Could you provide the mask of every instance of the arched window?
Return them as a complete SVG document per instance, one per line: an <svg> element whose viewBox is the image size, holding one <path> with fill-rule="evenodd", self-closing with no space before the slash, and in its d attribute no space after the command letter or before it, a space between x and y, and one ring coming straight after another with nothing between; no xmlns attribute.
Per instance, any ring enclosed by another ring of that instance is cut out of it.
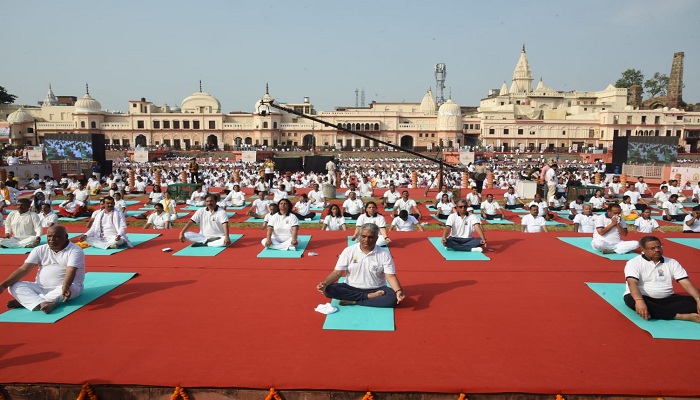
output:
<svg viewBox="0 0 700 400"><path fill-rule="evenodd" d="M96 122L92 121L91 123L91 127L92 129L96 129Z"/></svg>
<svg viewBox="0 0 700 400"><path fill-rule="evenodd" d="M80 128L85 128L86 126L85 121L81 121L80 126L82 127Z"/></svg>
<svg viewBox="0 0 700 400"><path fill-rule="evenodd" d="M273 129L277 129L277 122L273 122Z"/></svg>
<svg viewBox="0 0 700 400"><path fill-rule="evenodd" d="M268 127L268 122L266 121L264 122L263 123L263 129L267 129Z"/></svg>
<svg viewBox="0 0 700 400"><path fill-rule="evenodd" d="M374 129L375 131L379 131L379 124L377 123L374 124Z"/></svg>
<svg viewBox="0 0 700 400"><path fill-rule="evenodd" d="M363 129L367 130L370 130L370 125L368 122L366 125L365 123L365 128Z"/></svg>

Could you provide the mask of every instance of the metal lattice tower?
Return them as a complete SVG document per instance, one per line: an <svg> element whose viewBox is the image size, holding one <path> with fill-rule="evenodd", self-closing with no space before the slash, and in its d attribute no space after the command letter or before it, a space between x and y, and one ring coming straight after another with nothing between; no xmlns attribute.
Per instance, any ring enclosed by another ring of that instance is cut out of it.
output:
<svg viewBox="0 0 700 400"><path fill-rule="evenodd" d="M442 63L438 63L435 67L436 91L436 102L438 106L442 105L445 101L444 94L446 75L446 64Z"/></svg>
<svg viewBox="0 0 700 400"><path fill-rule="evenodd" d="M355 93L355 107L357 108L359 105L359 89L356 88Z"/></svg>
<svg viewBox="0 0 700 400"><path fill-rule="evenodd" d="M364 87L361 92L361 107L365 108L365 92Z"/></svg>

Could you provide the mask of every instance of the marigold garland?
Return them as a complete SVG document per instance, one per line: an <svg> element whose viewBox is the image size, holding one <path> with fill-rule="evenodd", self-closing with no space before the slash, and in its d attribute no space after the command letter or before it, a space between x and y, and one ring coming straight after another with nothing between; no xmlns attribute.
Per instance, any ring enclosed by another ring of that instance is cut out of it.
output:
<svg viewBox="0 0 700 400"><path fill-rule="evenodd" d="M557 400L565 400L565 398L559 394L557 394L556 399Z"/></svg>
<svg viewBox="0 0 700 400"><path fill-rule="evenodd" d="M173 400L177 400L178 396L179 397L184 400L189 400L189 398L187 394L183 388L179 386L177 386L174 390L173 394L172 394L170 399Z"/></svg>
<svg viewBox="0 0 700 400"><path fill-rule="evenodd" d="M460 393L458 400L468 400L465 394L464 393Z"/></svg>
<svg viewBox="0 0 700 400"><path fill-rule="evenodd" d="M282 400L282 399L278 392L272 387L271 387L269 392L265 400Z"/></svg>
<svg viewBox="0 0 700 400"><path fill-rule="evenodd" d="M374 400L374 398L371 392L369 390L364 396L362 399L363 400Z"/></svg>
<svg viewBox="0 0 700 400"><path fill-rule="evenodd" d="M77 399L78 400L85 400L87 396L88 400L97 400L97 396L94 393L92 389L87 382L82 385L81 391Z"/></svg>

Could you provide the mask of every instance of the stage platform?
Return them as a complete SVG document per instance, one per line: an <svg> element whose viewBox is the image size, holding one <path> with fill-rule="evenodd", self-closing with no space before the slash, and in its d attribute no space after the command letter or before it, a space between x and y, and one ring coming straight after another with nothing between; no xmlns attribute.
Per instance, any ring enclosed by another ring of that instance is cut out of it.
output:
<svg viewBox="0 0 700 400"><path fill-rule="evenodd" d="M186 244L178 241L178 228L136 247L110 256L87 256L88 272L134 272L139 275L54 324L0 323L0 386L6 399L75 399L83 382L89 382L99 399L168 399L177 385L184 387L192 400L233 399L263 399L274 386L285 400L360 399L369 390L379 399L458 399L463 392L471 399L554 399L558 393L568 398L699 397L697 365L700 341L655 339L629 321L586 286L586 282L624 283L624 261L611 261L564 243L557 237L578 235L572 233L526 234L510 231L487 231L490 261L446 261L429 242L427 237L440 236L440 231L392 233L391 251L407 298L395 311L395 332L323 330L325 316L313 311L316 306L327 301L314 287L331 272L349 233L302 229L299 233L313 236L302 259L257 259L264 231L254 228L230 230L244 236L215 257L173 257ZM663 234L665 255L680 260L696 285L700 285L698 250L664 239L691 235ZM1 255L0 274L3 278L23 263L24 255ZM80 225L67 225L72 232L84 231ZM5 291L0 297L3 306L10 298ZM128 232L145 233L143 229L130 227Z"/></svg>

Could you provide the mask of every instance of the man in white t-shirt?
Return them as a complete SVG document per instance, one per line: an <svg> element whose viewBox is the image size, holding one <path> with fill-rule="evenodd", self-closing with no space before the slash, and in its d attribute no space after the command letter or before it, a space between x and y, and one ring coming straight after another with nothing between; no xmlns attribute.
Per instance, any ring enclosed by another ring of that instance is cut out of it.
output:
<svg viewBox="0 0 700 400"><path fill-rule="evenodd" d="M401 194L397 192L394 184L393 183L389 185L389 190L385 191L382 202L383 207L389 209L394 207L395 202L401 198Z"/></svg>
<svg viewBox="0 0 700 400"><path fill-rule="evenodd" d="M258 198L253 201L247 215L257 219L264 219L269 212L268 205L272 202L266 198L266 191L257 191Z"/></svg>
<svg viewBox="0 0 700 400"><path fill-rule="evenodd" d="M411 215L410 216L406 210L401 210L398 216L394 218L392 222L389 230L391 231L395 230L401 232L408 232L413 231L415 225L419 231L424 231L423 226L419 223L417 219Z"/></svg>
<svg viewBox="0 0 700 400"><path fill-rule="evenodd" d="M663 213L662 218L666 221L683 221L687 212L683 207L683 206L678 200L678 194L672 194L667 201L662 204Z"/></svg>
<svg viewBox="0 0 700 400"><path fill-rule="evenodd" d="M700 203L700 181L698 181L697 185L693 188L692 197L692 201L695 202Z"/></svg>
<svg viewBox="0 0 700 400"><path fill-rule="evenodd" d="M700 233L700 205L695 205L692 210L685 218L683 222L683 233Z"/></svg>
<svg viewBox="0 0 700 400"><path fill-rule="evenodd" d="M419 221L422 217L422 216L416 202L412 199L409 198L409 192L405 190L401 194L401 198L395 202L393 212L393 216L398 216L398 214L401 210L405 210L411 215Z"/></svg>
<svg viewBox="0 0 700 400"><path fill-rule="evenodd" d="M370 183L368 179L366 176L362 178L362 182L360 183L358 188L360 193L360 197L365 198L369 198L373 197L373 187L371 181Z"/></svg>
<svg viewBox="0 0 700 400"><path fill-rule="evenodd" d="M591 244L593 248L605 254L615 253L620 254L624 254L635 250L640 244L636 241L623 241L620 239L628 234L626 221L621 216L621 207L617 204L611 204L605 213L596 216L595 221L596 229L593 234L593 239Z"/></svg>
<svg viewBox="0 0 700 400"><path fill-rule="evenodd" d="M537 205L531 205L529 209L530 213L522 217L521 225L522 227L522 232L527 233L531 233L548 232L546 225L546 221L543 217L539 216L539 209Z"/></svg>
<svg viewBox="0 0 700 400"><path fill-rule="evenodd" d="M578 214L574 217L573 222L574 232L583 233L593 233L595 230L595 217L597 216L592 213L592 206L589 204L584 204L582 213Z"/></svg>
<svg viewBox="0 0 700 400"><path fill-rule="evenodd" d="M342 206L343 212L343 216L346 218L355 219L355 220L359 217L362 212L363 208L363 204L362 200L358 199L355 191L351 191L347 200L345 200Z"/></svg>
<svg viewBox="0 0 700 400"><path fill-rule="evenodd" d="M43 203L40 211L38 214L41 222L42 228L49 228L52 226L59 224L57 214L53 212L49 203Z"/></svg>
<svg viewBox="0 0 700 400"><path fill-rule="evenodd" d="M217 205L219 198L217 194L212 193L208 193L205 198L206 207L197 210L180 233L179 239L182 243L186 240L193 242L193 247L201 246L216 247L225 247L230 245L231 241L229 235L229 219L225 210ZM187 232L194 224L199 224L200 229L200 233Z"/></svg>
<svg viewBox="0 0 700 400"><path fill-rule="evenodd" d="M521 199L519 195L512 186L508 187L507 191L504 195L505 202L505 206L504 206L506 210L510 210L523 208L525 206Z"/></svg>
<svg viewBox="0 0 700 400"><path fill-rule="evenodd" d="M668 191L668 187L665 185L660 186L660 191L656 193L653 197L653 198L656 202L657 206L662 207L664 203L668 201L670 195Z"/></svg>
<svg viewBox="0 0 700 400"><path fill-rule="evenodd" d="M442 237L442 243L446 248L458 251L484 252L482 246L485 247L487 242L484 231L480 223L479 217L473 214L469 214L470 208L467 207L467 201L461 198L456 205L457 212L450 214L445 223L445 227ZM473 237L474 232L478 233L480 237Z"/></svg>
<svg viewBox="0 0 700 400"><path fill-rule="evenodd" d="M641 250L642 254L628 261L624 269L626 281L626 290L624 296L624 301L626 305L644 319L685 320L700 323L700 293L690 280L687 273L676 260L663 256L663 247L659 238L652 236L645 236L640 241ZM673 287L674 279L690 296L675 294Z"/></svg>
<svg viewBox="0 0 700 400"><path fill-rule="evenodd" d="M635 186L637 190L643 198L647 193L648 191L648 186L644 181L644 177L640 176L639 176L637 181L634 186Z"/></svg>
<svg viewBox="0 0 700 400"><path fill-rule="evenodd" d="M380 307L387 308L396 307L405 297L402 287L396 275L396 270L393 259L389 251L376 245L379 233L379 229L376 225L369 223L362 226L359 243L353 245L346 248L339 257L333 272L315 287L328 298L340 300L340 305L350 305L354 304L369 307ZM347 280L343 283L337 282L345 274Z"/></svg>
<svg viewBox="0 0 700 400"><path fill-rule="evenodd" d="M0 247L9 248L35 247L39 244L42 231L41 221L38 215L30 209L31 201L26 198L22 198L17 201L17 209L10 213L5 221L5 236L0 239Z"/></svg>
<svg viewBox="0 0 700 400"><path fill-rule="evenodd" d="M0 293L6 289L15 298L7 303L8 308L19 308L23 307L31 311L40 310L46 313L53 311L57 304L80 296L83 291L83 284L85 273L85 257L82 249L68 240L68 234L64 226L52 226L47 233L47 244L39 246L33 249L23 264L0 283ZM19 281L38 265L39 268L34 282Z"/></svg>
<svg viewBox="0 0 700 400"><path fill-rule="evenodd" d="M500 206L498 202L494 201L494 196L491 194L487 194L485 201L481 203L480 211L482 218L489 220L498 219L503 219L503 213L499 210L501 210Z"/></svg>

